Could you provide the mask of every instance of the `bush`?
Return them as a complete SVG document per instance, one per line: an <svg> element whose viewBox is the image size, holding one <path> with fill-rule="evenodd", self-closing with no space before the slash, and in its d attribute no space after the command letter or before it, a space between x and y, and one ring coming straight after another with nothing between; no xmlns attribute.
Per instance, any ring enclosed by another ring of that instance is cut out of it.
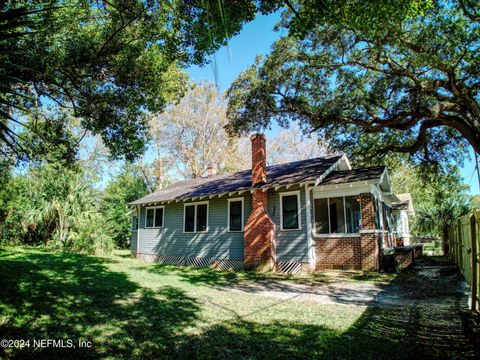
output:
<svg viewBox="0 0 480 360"><path fill-rule="evenodd" d="M9 187L12 191L12 196L8 204L5 218L1 225L1 233L3 242L28 244L32 245L43 244L56 249L62 249L90 254L106 255L114 249L111 228L100 212L98 199L99 194L95 192L78 169L66 168L57 164L50 164L10 179Z"/></svg>

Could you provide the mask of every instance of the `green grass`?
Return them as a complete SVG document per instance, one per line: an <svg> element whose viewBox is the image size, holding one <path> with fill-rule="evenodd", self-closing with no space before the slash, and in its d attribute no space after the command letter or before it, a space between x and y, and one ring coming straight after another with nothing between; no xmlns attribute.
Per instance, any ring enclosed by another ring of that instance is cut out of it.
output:
<svg viewBox="0 0 480 360"><path fill-rule="evenodd" d="M442 241L431 241L433 242L425 243L423 245L423 255L426 256L438 256L442 255L443 250L442 249Z"/></svg>
<svg viewBox="0 0 480 360"><path fill-rule="evenodd" d="M102 258L64 253L52 253L36 249L16 248L2 248L0 252L0 339L64 339L92 341L93 347L69 349L45 348L0 349L0 358L113 358L138 359L155 358L194 359L265 359L346 358L350 359L401 358L420 354L429 357L431 349L419 347L417 343L407 336L412 313L401 308L385 309L337 305L322 305L310 302L288 301L229 291L223 286L230 283L280 278L274 276L227 272L149 264L128 258L125 253L109 258ZM356 275L361 281L376 280L357 273L345 277L353 281ZM330 281L328 276L309 277L308 281ZM290 277L289 281L306 281ZM393 280L382 277L382 281Z"/></svg>

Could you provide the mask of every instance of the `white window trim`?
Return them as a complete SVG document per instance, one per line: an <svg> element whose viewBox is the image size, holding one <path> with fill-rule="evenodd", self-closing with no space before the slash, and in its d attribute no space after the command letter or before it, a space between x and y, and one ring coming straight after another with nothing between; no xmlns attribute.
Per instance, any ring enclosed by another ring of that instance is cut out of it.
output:
<svg viewBox="0 0 480 360"><path fill-rule="evenodd" d="M164 226L165 208L164 206L153 206L149 207L146 207L145 212L145 228L150 229L156 229L163 228ZM163 209L162 214L162 226L155 226L156 218L156 213L155 209L159 209L157 208L161 208ZM153 224L153 226L147 226L147 213L149 209L154 209Z"/></svg>
<svg viewBox="0 0 480 360"><path fill-rule="evenodd" d="M184 207L183 226L183 233L189 234L196 233L207 233L209 230L209 201L200 201L202 202L198 202L184 203ZM202 205L204 204L208 205L207 206L206 223L206 230L202 231L197 231L197 205ZM185 231L186 208L186 207L189 206L194 206L194 231Z"/></svg>
<svg viewBox="0 0 480 360"><path fill-rule="evenodd" d="M360 226L360 230L361 231L357 233L345 233L347 232L339 233L331 233L330 214L330 209L329 202L330 198L336 198L340 197L343 198L344 218L344 225L346 230L348 228L347 223L346 211L345 202L345 197L349 197L360 196L360 194L356 195L348 195L322 196L324 197L317 196L314 198L313 209L314 233L314 237L323 237L325 238L330 237L334 238L335 237L356 237L360 236L360 232L362 233L361 224ZM317 230L315 220L315 199L327 199L328 221L329 233L318 233ZM362 214L362 208L360 202L360 214Z"/></svg>
<svg viewBox="0 0 480 360"><path fill-rule="evenodd" d="M283 192L279 194L280 196L280 215L281 231L297 231L302 230L301 217L301 203L300 190L296 190L298 191ZM292 195L296 195L297 197L298 224L298 228L289 229L285 229L283 226L283 201L282 201L284 196L290 196Z"/></svg>
<svg viewBox="0 0 480 360"><path fill-rule="evenodd" d="M236 198L231 198L227 200L228 209L227 210L227 232L237 233L245 231L244 230L244 197L240 197ZM230 203L233 202L237 202L240 201L241 203L241 229L239 230L230 230Z"/></svg>

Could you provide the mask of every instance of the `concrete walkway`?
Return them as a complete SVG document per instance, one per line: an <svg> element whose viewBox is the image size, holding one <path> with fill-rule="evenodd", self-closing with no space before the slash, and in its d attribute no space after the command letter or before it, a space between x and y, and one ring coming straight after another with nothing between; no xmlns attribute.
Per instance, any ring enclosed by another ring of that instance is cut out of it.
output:
<svg viewBox="0 0 480 360"><path fill-rule="evenodd" d="M457 269L448 265L439 265L418 262L413 270L400 274L390 281L380 282L346 280L340 276L332 278L328 275L323 283L319 281L318 284L301 284L284 281L263 281L236 283L218 289L223 291L240 292L281 299L285 301L300 301L318 304L365 307L364 317L370 319L362 331L368 332L371 327L373 335L378 334L376 329L380 327L385 330L387 338L390 331L394 331L400 334L408 344L406 353L398 354L396 358L432 358L451 359L480 359L480 325L469 314L467 304L467 287Z"/></svg>
<svg viewBox="0 0 480 360"><path fill-rule="evenodd" d="M258 281L245 284L235 284L224 289L237 292L244 292L264 296L277 298L283 300L310 301L317 302L323 304L335 304L365 306L373 306L371 305L386 306L395 305L400 299L394 294L384 295L387 285L382 283L364 282L365 283L351 282L343 282L327 284L322 283L313 285L297 284L288 282L272 281Z"/></svg>
<svg viewBox="0 0 480 360"><path fill-rule="evenodd" d="M395 306L403 306L415 303L426 303L444 305L446 301L463 297L466 303L466 286L458 272L450 266L440 265L418 265L411 271L400 275L390 282L354 281L339 281L310 284L302 284L286 281L261 280L243 283L235 283L218 289L226 291L242 292L286 300L299 301L310 301L325 304L390 307Z"/></svg>

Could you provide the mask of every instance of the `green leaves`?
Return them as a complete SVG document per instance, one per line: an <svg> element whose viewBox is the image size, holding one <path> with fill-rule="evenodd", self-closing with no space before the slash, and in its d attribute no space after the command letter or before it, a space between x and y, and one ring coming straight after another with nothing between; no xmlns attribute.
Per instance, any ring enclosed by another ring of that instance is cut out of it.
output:
<svg viewBox="0 0 480 360"><path fill-rule="evenodd" d="M25 1L8 1L0 6L0 115L4 119L18 119L31 113L35 107L56 105L59 109L70 111L78 118L85 129L100 136L109 148L112 158L124 157L130 161L143 151L147 139L146 113L161 111L168 102L178 99L186 88L187 76L179 70L190 63L205 64L208 55L224 44L227 38L237 33L246 21L251 21L261 4L251 0L238 0L229 2L207 1L164 1L118 0L112 1L52 0L47 3ZM6 130L0 128L0 141L5 142ZM18 152L15 141L8 141L9 147ZM4 123L7 128L15 127L10 120Z"/></svg>
<svg viewBox="0 0 480 360"><path fill-rule="evenodd" d="M100 211L98 199L99 195L85 179L81 171L77 169L67 168L58 163L53 163L38 168L22 175L12 176L5 185L8 190L9 199L5 202L5 209L0 224L0 233L5 241L29 244L45 244L54 248L93 254L105 254L113 250L113 244L111 226ZM0 199L3 199L4 192L0 192Z"/></svg>
<svg viewBox="0 0 480 360"><path fill-rule="evenodd" d="M125 164L120 174L109 183L104 192L103 199L101 207L104 221L107 222L110 227L113 240L116 246L120 248L125 248L128 246L131 233L131 225L132 223L131 210L128 206L129 203L147 194L147 188L143 178L135 166L131 164Z"/></svg>
<svg viewBox="0 0 480 360"><path fill-rule="evenodd" d="M301 1L296 8L298 14L284 21L282 25L291 24L291 33L275 42L270 54L240 75L228 90L230 131L241 133L268 127L272 120L284 125L293 120L298 120L309 130L322 132L336 149L353 154L362 148L362 157L381 157L390 152L407 153L413 161L444 165L452 161L460 163L468 144L480 152L480 101L478 89L480 82L480 58L478 50L480 43L478 19L471 19L456 1L434 4L428 1L372 2L347 1L336 2ZM302 31L300 39L296 31Z"/></svg>
<svg viewBox="0 0 480 360"><path fill-rule="evenodd" d="M373 1L351 0L301 0L296 7L296 15L292 17L289 26L291 34L302 37L306 36L320 24L325 23L333 24L355 30L360 34L366 34L370 37L380 37L398 29L404 22L419 16L424 16L427 11L433 8L434 4L434 0L393 0Z"/></svg>

